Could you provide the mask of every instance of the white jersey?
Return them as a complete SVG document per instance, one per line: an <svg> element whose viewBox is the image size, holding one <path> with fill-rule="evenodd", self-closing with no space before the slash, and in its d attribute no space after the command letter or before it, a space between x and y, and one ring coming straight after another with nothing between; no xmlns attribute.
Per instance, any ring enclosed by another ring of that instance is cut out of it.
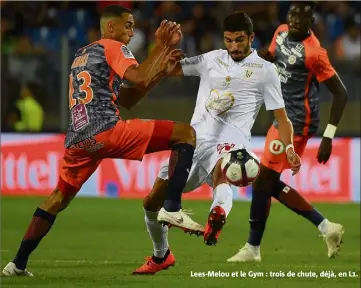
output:
<svg viewBox="0 0 361 288"><path fill-rule="evenodd" d="M235 62L230 56L227 51L221 49L190 58L186 58L181 61L183 72L185 76L200 76L200 83L195 110L191 122L196 131L199 136L204 135L206 139L214 138L226 140L235 133L249 142L251 137L251 130L258 113L264 102L267 110L273 110L285 107L282 95L280 82L276 68L273 64L259 57L255 50L247 57L241 61Z"/></svg>
<svg viewBox="0 0 361 288"><path fill-rule="evenodd" d="M267 110L273 110L285 107L281 91L281 86L276 67L271 63L264 60L254 51L246 58L239 62L234 62L226 50L216 50L202 55L183 59L181 62L184 76L197 76L201 77L195 110L191 122L192 127L196 130L197 140L196 147L193 159L193 163L184 192L190 192L205 183L212 185L211 173L217 161L221 158L223 153L242 148L250 148L251 130L258 113L264 102ZM160 179L168 179L168 160L162 167L158 175Z"/></svg>

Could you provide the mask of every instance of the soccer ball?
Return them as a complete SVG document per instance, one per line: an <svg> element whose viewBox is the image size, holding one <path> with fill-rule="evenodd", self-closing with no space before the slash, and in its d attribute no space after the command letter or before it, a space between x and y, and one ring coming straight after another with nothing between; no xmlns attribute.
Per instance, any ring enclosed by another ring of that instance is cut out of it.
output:
<svg viewBox="0 0 361 288"><path fill-rule="evenodd" d="M221 166L222 172L225 178L229 184L240 187L248 186L256 179L259 174L260 170L260 166L259 161L256 155L252 152L246 149L240 149L229 152L225 154L222 160Z"/></svg>

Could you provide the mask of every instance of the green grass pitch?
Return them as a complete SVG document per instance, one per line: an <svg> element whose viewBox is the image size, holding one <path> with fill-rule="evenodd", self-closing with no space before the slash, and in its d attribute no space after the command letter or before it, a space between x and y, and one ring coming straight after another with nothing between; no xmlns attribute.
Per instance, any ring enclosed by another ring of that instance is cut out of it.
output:
<svg viewBox="0 0 361 288"><path fill-rule="evenodd" d="M318 204L314 206L332 220L342 223L345 227L344 242L340 256L335 259L328 259L326 245L318 235L318 230L298 215L294 214L278 203L274 203L261 249L263 260L260 264L239 264L227 263L226 259L236 253L239 247L247 241L248 227L249 203L236 202L224 228L219 244L215 247L205 246L201 237L185 235L182 231L173 228L168 232L171 248L176 257L176 265L167 271L163 271L153 276L131 276L131 272L144 262L144 257L152 254L152 246L145 228L144 219L141 200L130 200L91 198L77 198L57 219L53 228L33 254L29 262L28 269L35 274L34 278L19 277L15 278L0 278L2 287L121 287L260 287L341 287L360 287L360 206L355 204L342 205L334 204ZM1 268L14 256L34 210L43 199L37 198L14 198L2 197L1 202ZM184 208L191 208L195 212L194 219L203 223L208 215L210 201L184 201ZM287 274L289 272L317 272L318 278L306 277L270 277L270 272L281 272ZM193 272L219 271L229 273L229 277L210 277L200 278L190 277ZM321 271L333 271L337 277L328 279L320 276ZM241 270L249 275L245 277L232 277L232 272L238 272L239 276ZM338 272L346 272L348 277L339 277ZM252 278L253 272L258 272L258 277Z"/></svg>

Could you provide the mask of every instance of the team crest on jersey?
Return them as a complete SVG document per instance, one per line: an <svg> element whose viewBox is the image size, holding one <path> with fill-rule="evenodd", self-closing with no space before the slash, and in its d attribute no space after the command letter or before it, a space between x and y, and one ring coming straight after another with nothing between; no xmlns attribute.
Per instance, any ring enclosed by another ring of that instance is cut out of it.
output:
<svg viewBox="0 0 361 288"><path fill-rule="evenodd" d="M289 55L288 62L288 63L292 65L295 64L297 59L296 56L292 55L290 57Z"/></svg>
<svg viewBox="0 0 361 288"><path fill-rule="evenodd" d="M246 78L250 78L253 74L253 71L249 70L246 70L246 75L245 73Z"/></svg>
<svg viewBox="0 0 361 288"><path fill-rule="evenodd" d="M122 52L125 58L133 58L133 59L135 58L130 50L127 46L123 45L121 48L121 52Z"/></svg>

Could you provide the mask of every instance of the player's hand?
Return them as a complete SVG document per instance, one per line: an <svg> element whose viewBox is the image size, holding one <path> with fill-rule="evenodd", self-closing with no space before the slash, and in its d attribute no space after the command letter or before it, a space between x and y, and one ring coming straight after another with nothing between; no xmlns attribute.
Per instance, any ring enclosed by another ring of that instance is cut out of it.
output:
<svg viewBox="0 0 361 288"><path fill-rule="evenodd" d="M291 165L292 175L296 175L299 171L301 166L301 160L299 156L294 150L292 147L290 148L288 148L287 152L286 150L287 159L290 165Z"/></svg>
<svg viewBox="0 0 361 288"><path fill-rule="evenodd" d="M177 62L184 58L184 54L182 50L180 49L174 49L164 58L162 66L162 71L164 68L164 70L167 74L171 72L175 67Z"/></svg>
<svg viewBox="0 0 361 288"><path fill-rule="evenodd" d="M173 46L178 45L182 38L182 35L180 31L180 25L175 22L170 21L166 20L163 20L158 28L155 33L156 41L157 45L160 46Z"/></svg>
<svg viewBox="0 0 361 288"><path fill-rule="evenodd" d="M331 138L323 137L318 151L317 158L319 163L324 164L328 161L332 152L332 140Z"/></svg>
<svg viewBox="0 0 361 288"><path fill-rule="evenodd" d="M272 56L272 55L267 48L260 48L262 49L257 49L257 54L262 58L265 60L273 63L275 60L274 56Z"/></svg>

